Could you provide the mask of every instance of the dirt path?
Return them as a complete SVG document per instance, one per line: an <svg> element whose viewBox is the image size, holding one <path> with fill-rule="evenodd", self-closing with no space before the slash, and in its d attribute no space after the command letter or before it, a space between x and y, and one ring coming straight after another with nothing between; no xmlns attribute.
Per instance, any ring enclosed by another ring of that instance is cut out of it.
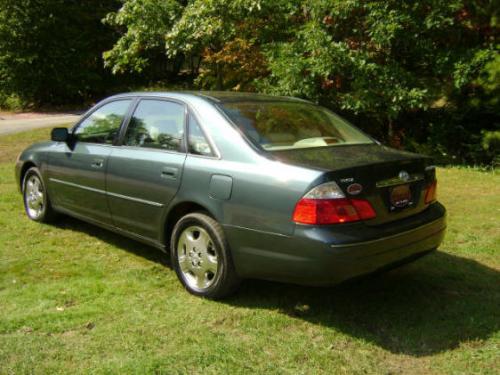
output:
<svg viewBox="0 0 500 375"><path fill-rule="evenodd" d="M73 124L80 118L80 115L76 113L12 113L0 112L0 135L9 134L40 128L60 125Z"/></svg>

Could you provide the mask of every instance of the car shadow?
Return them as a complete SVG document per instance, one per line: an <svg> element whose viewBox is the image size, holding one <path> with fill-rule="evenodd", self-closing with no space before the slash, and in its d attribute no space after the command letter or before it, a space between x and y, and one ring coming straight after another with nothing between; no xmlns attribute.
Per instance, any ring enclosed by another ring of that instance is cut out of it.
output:
<svg viewBox="0 0 500 375"><path fill-rule="evenodd" d="M65 215L61 215L52 225L63 230L69 230L84 233L118 248L142 257L150 261L158 263L170 267L168 254L158 249L105 229Z"/></svg>
<svg viewBox="0 0 500 375"><path fill-rule="evenodd" d="M440 252L436 252L411 264L389 272L364 278L330 288L316 288L295 286L259 281L245 282L239 293L226 303L233 305L278 310L284 314L319 325L328 327L375 344L391 352L416 356L425 356L456 348L464 343L485 340L500 329L500 272L472 260Z"/></svg>
<svg viewBox="0 0 500 375"><path fill-rule="evenodd" d="M425 356L456 348L462 344L485 340L500 329L500 272L472 260L442 252L436 252L411 264L389 272L357 280L330 288L307 287L263 281L245 280L235 296L220 302L228 305L277 311L288 316L332 329L375 344L390 352L415 356ZM107 231L67 217L58 227L82 232L154 262L168 266L168 257L161 251Z"/></svg>

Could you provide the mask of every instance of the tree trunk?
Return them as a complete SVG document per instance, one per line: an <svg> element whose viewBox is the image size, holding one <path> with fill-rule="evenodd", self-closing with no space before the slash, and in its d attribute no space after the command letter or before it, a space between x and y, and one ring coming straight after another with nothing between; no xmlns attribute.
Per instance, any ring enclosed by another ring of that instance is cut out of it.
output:
<svg viewBox="0 0 500 375"><path fill-rule="evenodd" d="M223 90L223 77L222 64L218 63L216 63L216 86L217 90Z"/></svg>
<svg viewBox="0 0 500 375"><path fill-rule="evenodd" d="M195 68L196 69L195 71L195 75L198 76L199 74L200 66L202 61L202 57L201 54L198 58L198 60L197 64Z"/></svg>
<svg viewBox="0 0 500 375"><path fill-rule="evenodd" d="M388 119L388 123L387 134L389 143L392 144L393 139L394 135L394 133L393 122L391 118Z"/></svg>

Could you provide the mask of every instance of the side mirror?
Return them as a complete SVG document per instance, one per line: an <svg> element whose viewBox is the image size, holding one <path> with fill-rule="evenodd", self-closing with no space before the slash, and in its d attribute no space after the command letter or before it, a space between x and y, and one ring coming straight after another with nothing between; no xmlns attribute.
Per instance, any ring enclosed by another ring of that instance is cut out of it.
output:
<svg viewBox="0 0 500 375"><path fill-rule="evenodd" d="M69 140L70 136L67 128L53 128L51 132L51 140L57 142L63 142L67 143Z"/></svg>

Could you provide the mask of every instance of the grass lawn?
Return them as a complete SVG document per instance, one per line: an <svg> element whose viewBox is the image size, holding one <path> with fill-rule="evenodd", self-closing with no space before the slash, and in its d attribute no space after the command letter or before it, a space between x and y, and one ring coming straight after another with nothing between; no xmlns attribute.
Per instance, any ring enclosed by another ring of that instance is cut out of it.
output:
<svg viewBox="0 0 500 375"><path fill-rule="evenodd" d="M308 374L376 373L385 374L498 373L500 364L500 174L460 168L439 169L439 198L449 210L449 226L446 240L438 252L407 266L380 276L330 289L310 288L259 281L246 281L236 296L221 303L193 297L183 290L160 251L64 216L56 225L41 225L29 221L25 216L13 176L14 160L20 150L35 140L48 139L48 129L27 133L0 137L0 374L100 373Z"/></svg>

